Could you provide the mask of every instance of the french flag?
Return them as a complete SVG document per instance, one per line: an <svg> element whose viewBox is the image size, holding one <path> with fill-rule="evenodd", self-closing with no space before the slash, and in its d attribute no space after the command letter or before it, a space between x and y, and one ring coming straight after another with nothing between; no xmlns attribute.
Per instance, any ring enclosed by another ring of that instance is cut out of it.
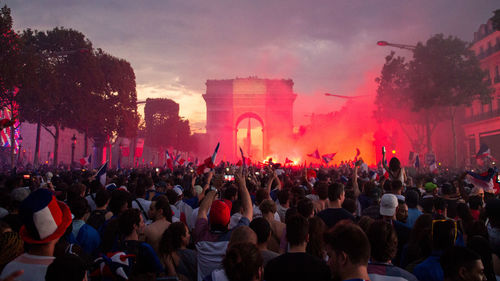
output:
<svg viewBox="0 0 500 281"><path fill-rule="evenodd" d="M436 173L438 172L438 168L435 160L434 159L430 165L429 164L429 169L431 173Z"/></svg>
<svg viewBox="0 0 500 281"><path fill-rule="evenodd" d="M96 179L104 186L106 185L106 178L107 172L108 162L107 162L101 166L96 175Z"/></svg>
<svg viewBox="0 0 500 281"><path fill-rule="evenodd" d="M89 165L91 162L91 155L87 155L89 156L84 157L79 160L81 165L84 166Z"/></svg>
<svg viewBox="0 0 500 281"><path fill-rule="evenodd" d="M331 153L329 154L325 154L321 156L321 157L326 164L327 164L332 161L336 154L337 153Z"/></svg>
<svg viewBox="0 0 500 281"><path fill-rule="evenodd" d="M483 188L483 190L488 191L492 191L494 187L493 178L496 173L498 173L498 169L496 167L494 168L489 168L488 171L478 174L471 171L467 171L467 173L469 177L470 182L476 186Z"/></svg>
<svg viewBox="0 0 500 281"><path fill-rule="evenodd" d="M171 156L169 152L168 151L167 149L166 152L166 164L169 169L173 171L174 170L173 165L173 161Z"/></svg>
<svg viewBox="0 0 500 281"><path fill-rule="evenodd" d="M321 159L318 149L316 149L313 153L309 154L306 155L309 157L315 158L317 159Z"/></svg>
<svg viewBox="0 0 500 281"><path fill-rule="evenodd" d="M356 154L354 158L354 160L356 163L360 154L360 152L359 148L356 148Z"/></svg>

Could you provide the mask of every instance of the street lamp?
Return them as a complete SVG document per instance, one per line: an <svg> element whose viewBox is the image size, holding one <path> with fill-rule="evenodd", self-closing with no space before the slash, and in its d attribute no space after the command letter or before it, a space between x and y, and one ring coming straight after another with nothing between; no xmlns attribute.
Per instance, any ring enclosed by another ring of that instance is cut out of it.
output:
<svg viewBox="0 0 500 281"><path fill-rule="evenodd" d="M72 143L71 144L72 153L71 151L71 165L69 166L73 166L74 160L74 153L77 139L75 134L73 134L73 137L71 139Z"/></svg>
<svg viewBox="0 0 500 281"><path fill-rule="evenodd" d="M386 41L378 41L377 44L379 46L390 46L394 47L408 50L413 51L416 49L416 46L412 45L401 44L395 43L390 43Z"/></svg>
<svg viewBox="0 0 500 281"><path fill-rule="evenodd" d="M18 162L22 161L21 160L22 146L22 144L23 138L21 134L18 139L19 147L18 158Z"/></svg>

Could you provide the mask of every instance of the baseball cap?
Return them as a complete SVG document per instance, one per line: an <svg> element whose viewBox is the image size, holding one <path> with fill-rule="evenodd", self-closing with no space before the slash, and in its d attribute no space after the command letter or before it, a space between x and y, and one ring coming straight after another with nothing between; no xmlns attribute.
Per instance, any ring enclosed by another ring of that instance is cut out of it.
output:
<svg viewBox="0 0 500 281"><path fill-rule="evenodd" d="M215 225L226 226L229 224L230 220L230 213L231 209L226 202L225 202L221 200L215 200L212 204L210 209L209 220L210 224Z"/></svg>
<svg viewBox="0 0 500 281"><path fill-rule="evenodd" d="M398 205L398 201L397 197L393 194L384 194L381 199L380 206L380 214L383 216L390 216L392 217L395 213L396 209Z"/></svg>

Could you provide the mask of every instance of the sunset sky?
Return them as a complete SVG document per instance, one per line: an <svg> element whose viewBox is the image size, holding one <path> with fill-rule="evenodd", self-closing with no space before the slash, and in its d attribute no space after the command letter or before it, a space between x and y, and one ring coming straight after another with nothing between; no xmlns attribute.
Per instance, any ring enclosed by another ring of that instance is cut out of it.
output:
<svg viewBox="0 0 500 281"><path fill-rule="evenodd" d="M261 78L289 78L295 81L294 89L298 96L295 105L295 126L306 123L311 112L327 112L338 110L346 101L323 96L324 92L346 95L367 94L373 95L375 90L374 79L379 73L390 48L377 46L376 41L381 40L398 43L415 44L437 33L456 36L470 42L475 31L493 15L491 11L500 8L499 0L345 0L341 1L255 0L251 1L225 0L198 1L180 0L133 1L129 0L104 1L100 0L73 1L63 0L0 0L1 5L7 4L12 10L15 30L19 31L28 28L43 30L61 26L81 31L98 47L113 55L129 61L135 70L139 100L158 97L171 98L180 104L181 115L190 120L193 132L205 131L206 107L202 97L207 79L229 79L239 77L257 76ZM396 49L397 54L410 55L407 51Z"/></svg>

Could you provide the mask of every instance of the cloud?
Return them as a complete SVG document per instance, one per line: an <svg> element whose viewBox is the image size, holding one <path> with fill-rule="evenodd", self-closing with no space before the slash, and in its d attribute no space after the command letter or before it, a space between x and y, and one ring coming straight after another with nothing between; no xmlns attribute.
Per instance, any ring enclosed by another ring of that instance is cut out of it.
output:
<svg viewBox="0 0 500 281"><path fill-rule="evenodd" d="M340 109L342 101L329 101L327 107L320 93L333 91L350 96L355 92L367 74L377 73L390 49L375 46L375 41L382 40L411 44L425 40L436 33L456 35L465 40L471 40L474 31L492 15L492 11L498 8L498 0L471 1L467 0L420 0L335 1L327 0L308 1L296 0L279 1L275 0L236 1L230 0L198 1L141 1L125 0L103 1L94 0L84 1L49 0L32 1L24 0L4 1L12 10L16 30L28 28L45 30L58 26L70 27L83 32L94 44L113 55L130 61L136 73L139 98L154 97L170 97L180 103L182 114L198 126L203 127L205 107L202 97L207 79L228 79L239 77L258 76L262 78L292 78L295 83L294 89L299 95L297 101L311 99L317 103L305 103L310 107L296 106L298 115L321 110ZM402 54L409 54L402 50L395 50Z"/></svg>

